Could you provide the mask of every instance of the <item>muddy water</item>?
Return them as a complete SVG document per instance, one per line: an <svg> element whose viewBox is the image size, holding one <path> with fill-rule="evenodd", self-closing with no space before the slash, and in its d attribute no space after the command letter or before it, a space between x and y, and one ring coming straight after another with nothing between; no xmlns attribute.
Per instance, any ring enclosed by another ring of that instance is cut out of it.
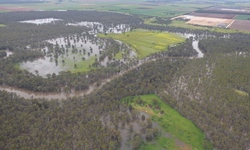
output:
<svg viewBox="0 0 250 150"><path fill-rule="evenodd" d="M198 43L199 41L194 40L192 44L193 47L196 51L198 53L197 58L203 58L204 56L204 55L200 49L199 50Z"/></svg>
<svg viewBox="0 0 250 150"><path fill-rule="evenodd" d="M58 75L60 71L69 71L74 70L74 64L78 65L78 67L81 63L85 63L89 59L99 59L100 53L105 47L105 40L97 39L98 38L92 39L84 36L78 37L74 35L74 36L67 37L54 39L46 41L47 42L54 45L53 48L51 48L45 47L44 50L46 54L45 54L44 58L41 58L31 62L31 61L21 63L20 65L22 69L24 69L34 74L37 74L37 70L39 76L46 77L47 74L52 74L54 73ZM56 48L60 50L56 53Z"/></svg>
<svg viewBox="0 0 250 150"><path fill-rule="evenodd" d="M46 93L42 92L33 92L31 91L18 88L15 88L7 86L0 86L0 91L6 91L12 93L14 93L21 97L26 99L37 98L45 99L49 100L56 99L66 99L71 97L75 97L83 96L90 93L95 89L94 86L90 86L88 90L84 91L75 92L67 93L59 93L55 92L51 93L50 92Z"/></svg>
<svg viewBox="0 0 250 150"><path fill-rule="evenodd" d="M107 44L107 40L105 39L99 38L95 36L98 33L120 33L125 32L130 30L129 26L124 24L119 25L115 26L113 25L105 26L97 22L80 22L82 23L68 24L66 25L81 26L86 26L92 29L91 31L94 35L94 36L87 33L83 33L79 35L71 35L67 37L63 37L55 39L48 40L44 42L50 45L41 49L45 56L44 57L31 62L31 61L21 63L20 65L21 69L24 69L36 75L42 76L42 77L46 78L47 74L52 74L54 73L58 75L60 71L75 71L75 66L83 66L83 64L90 64L88 65L84 65L85 67L89 67L89 65L92 65L94 61L98 61L102 66L106 67L108 63L113 62L107 58L99 62L99 58L105 49ZM47 20L33 20L33 23L37 23L40 21L45 21ZM131 49L131 53L130 57L134 57L135 55ZM123 43L116 41L121 45ZM53 20L49 18L47 21ZM51 43L53 45L51 48Z"/></svg>

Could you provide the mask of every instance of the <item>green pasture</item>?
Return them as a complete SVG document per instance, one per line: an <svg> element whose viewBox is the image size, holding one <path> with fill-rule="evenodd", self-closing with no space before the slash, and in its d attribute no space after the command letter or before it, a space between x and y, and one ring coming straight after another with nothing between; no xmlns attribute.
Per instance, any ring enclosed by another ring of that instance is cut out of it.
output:
<svg viewBox="0 0 250 150"><path fill-rule="evenodd" d="M0 23L0 27L5 27L7 25L1 24Z"/></svg>
<svg viewBox="0 0 250 150"><path fill-rule="evenodd" d="M150 55L150 54L166 50L168 46L177 44L185 41L185 38L182 37L178 35L171 33L144 30L140 29L138 29L133 31L122 34L117 34L113 33L105 35L106 34L98 34L99 37L106 38L110 37L114 39L119 40L131 47L137 54L140 59L144 58Z"/></svg>
<svg viewBox="0 0 250 150"><path fill-rule="evenodd" d="M204 138L205 136L203 132L193 124L193 122L185 118L175 110L165 103L160 98L153 94L146 95L131 97L127 97L122 99L122 103L130 105L135 109L139 111L143 111L151 116L152 120L158 124L164 132L157 137L155 141L151 142L144 143L140 148L142 150L166 149L189 149L204 150ZM180 141L184 143L181 147L175 143L176 141ZM166 133L170 134L172 136L165 136ZM151 105L151 107L148 106Z"/></svg>
<svg viewBox="0 0 250 150"><path fill-rule="evenodd" d="M65 59L65 65L69 68L71 69L67 70L73 72L71 73L83 72L87 72L92 68L93 68L92 66L95 61L95 57L93 57L95 56L91 57L83 61L84 60L78 59L75 63L73 60L69 59ZM76 67L73 65L76 64Z"/></svg>
<svg viewBox="0 0 250 150"><path fill-rule="evenodd" d="M250 20L250 15L237 15L235 18L235 20Z"/></svg>

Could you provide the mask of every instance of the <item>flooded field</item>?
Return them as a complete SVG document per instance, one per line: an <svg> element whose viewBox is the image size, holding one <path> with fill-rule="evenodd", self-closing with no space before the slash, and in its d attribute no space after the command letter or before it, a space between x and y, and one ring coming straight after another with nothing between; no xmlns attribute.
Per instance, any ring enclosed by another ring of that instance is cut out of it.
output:
<svg viewBox="0 0 250 150"><path fill-rule="evenodd" d="M104 25L98 22L89 22L85 21L85 22L72 23L68 23L67 25L72 26L84 26L92 29L89 33L93 34L102 33L115 33L119 34L130 31L130 29L129 25L123 24L115 25L111 24L113 25Z"/></svg>
<svg viewBox="0 0 250 150"><path fill-rule="evenodd" d="M103 25L97 22L82 22L75 24L67 24L70 25L77 25L89 27L91 30L88 32L72 35L66 37L62 37L45 41L44 42L45 47L41 48L40 51L44 53L44 57L33 61L24 62L20 64L21 69L24 69L36 75L44 77L54 73L57 74L62 71L81 72L85 72L89 71L92 67L105 67L109 64L115 61L121 61L124 63L129 60L129 58L133 59L136 55L130 48L119 41L115 41L110 39L98 38L96 35L97 33L110 32L119 34L130 30L129 26L123 24L115 26L111 25L108 29ZM118 52L114 52L114 49L118 49ZM28 48L33 49L29 47L29 45ZM112 50L112 46L114 47Z"/></svg>
<svg viewBox="0 0 250 150"><path fill-rule="evenodd" d="M39 25L44 24L53 23L57 21L61 21L63 19L49 18L45 18L43 19L39 19L31 20L19 21L22 23L27 23Z"/></svg>

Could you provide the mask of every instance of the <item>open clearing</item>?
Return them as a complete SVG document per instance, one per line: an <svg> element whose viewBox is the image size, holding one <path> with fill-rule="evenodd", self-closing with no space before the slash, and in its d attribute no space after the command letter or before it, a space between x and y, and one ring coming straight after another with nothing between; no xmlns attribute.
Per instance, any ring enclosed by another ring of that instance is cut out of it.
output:
<svg viewBox="0 0 250 150"><path fill-rule="evenodd" d="M188 21L187 24L199 25L204 26L212 26L214 27L221 26L225 27L233 21L232 19L222 19L216 18L200 17L192 17L191 20Z"/></svg>
<svg viewBox="0 0 250 150"><path fill-rule="evenodd" d="M137 110L141 111L150 115L153 121L159 124L162 129L167 133L163 134L160 134L155 141L146 143L140 146L140 150L167 149L195 149L204 150L204 133L198 128L189 120L185 118L175 110L168 105L155 95L151 94L149 95L145 95L133 97L129 97L122 99L122 102L130 105ZM139 98L143 102L138 103ZM159 113L164 110L163 114ZM168 136L164 135L167 134ZM148 106L151 105L151 107Z"/></svg>
<svg viewBox="0 0 250 150"><path fill-rule="evenodd" d="M229 28L232 29L239 30L250 31L250 21L246 20L235 20Z"/></svg>
<svg viewBox="0 0 250 150"><path fill-rule="evenodd" d="M139 29L133 31L122 34L116 34L114 33L105 35L103 34L98 34L99 37L107 38L110 37L116 40L119 40L131 47L137 54L140 59L144 58L150 55L151 54L165 50L167 50L167 46L174 45L178 43L184 42L186 40L178 35L170 33L153 31L143 30Z"/></svg>
<svg viewBox="0 0 250 150"><path fill-rule="evenodd" d="M204 17L215 18L228 19L232 19L237 15L233 14L222 14L208 13L196 13L194 12L187 15L189 15L199 17Z"/></svg>

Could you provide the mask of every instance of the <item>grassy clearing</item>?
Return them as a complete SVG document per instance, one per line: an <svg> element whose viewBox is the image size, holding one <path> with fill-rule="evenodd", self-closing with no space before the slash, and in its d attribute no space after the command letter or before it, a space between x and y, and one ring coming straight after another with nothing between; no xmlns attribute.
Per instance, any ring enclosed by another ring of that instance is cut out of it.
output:
<svg viewBox="0 0 250 150"><path fill-rule="evenodd" d="M242 32L244 31L239 31L231 29L218 28L214 27L197 26L193 25L187 24L183 21L179 21L176 20L172 21L171 25L170 23L169 26L171 26L185 28L197 30L206 30L215 32L228 33L233 33ZM248 32L243 32L246 33Z"/></svg>
<svg viewBox="0 0 250 150"><path fill-rule="evenodd" d="M204 140L203 140L205 136L200 129L195 126L191 121L185 118L175 110L165 103L159 98L155 95L151 94L150 95L146 95L133 97L129 97L122 99L122 102L132 106L137 110L142 111L151 115L153 121L159 124L162 129L167 133L171 135L170 137L167 137L162 134L158 136L156 140L152 142L146 143L140 147L141 150L166 149L191 149L204 150ZM182 143L182 145L178 144L178 141ZM159 113L164 110L163 114ZM151 105L151 107L148 106Z"/></svg>
<svg viewBox="0 0 250 150"><path fill-rule="evenodd" d="M95 61L95 57L91 57L83 61L80 60L75 63L77 65L76 69L74 66L74 61L67 59L65 59L65 64L71 68L71 69L68 70L72 72L72 73L83 72L88 72L90 69L91 71L92 65Z"/></svg>
<svg viewBox="0 0 250 150"><path fill-rule="evenodd" d="M100 34L97 36L104 38L109 37L119 40L128 45L132 47L132 49L136 52L138 57L141 59L146 57L153 53L162 51L167 49L168 46L183 42L185 41L185 39L176 34L161 32L155 31L151 31L139 29L133 31L122 34L111 34L103 35L105 34Z"/></svg>
<svg viewBox="0 0 250 150"><path fill-rule="evenodd" d="M144 19L144 24L152 25L159 26L166 26L166 25L155 23L154 22L156 19L153 17L154 18Z"/></svg>
<svg viewBox="0 0 250 150"><path fill-rule="evenodd" d="M7 25L1 24L0 23L0 27L5 27Z"/></svg>
<svg viewBox="0 0 250 150"><path fill-rule="evenodd" d="M235 20L250 20L250 15L237 15L235 18Z"/></svg>
<svg viewBox="0 0 250 150"><path fill-rule="evenodd" d="M248 96L250 95L246 92L239 90L235 90L236 93L242 96Z"/></svg>

